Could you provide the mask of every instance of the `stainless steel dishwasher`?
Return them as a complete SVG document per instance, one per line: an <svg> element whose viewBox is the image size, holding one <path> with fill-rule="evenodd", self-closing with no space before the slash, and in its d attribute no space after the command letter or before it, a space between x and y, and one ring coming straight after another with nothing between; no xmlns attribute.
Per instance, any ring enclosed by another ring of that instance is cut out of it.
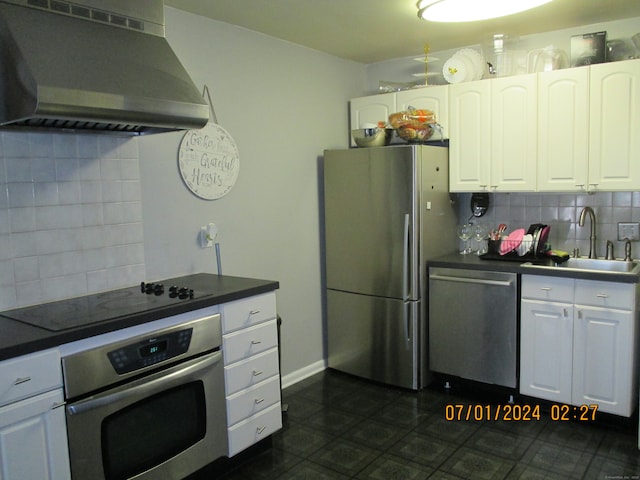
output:
<svg viewBox="0 0 640 480"><path fill-rule="evenodd" d="M452 375L466 379L513 388L517 387L517 369L518 347L517 336L518 326L517 275L513 273L438 267L429 269L429 369L433 372Z"/></svg>

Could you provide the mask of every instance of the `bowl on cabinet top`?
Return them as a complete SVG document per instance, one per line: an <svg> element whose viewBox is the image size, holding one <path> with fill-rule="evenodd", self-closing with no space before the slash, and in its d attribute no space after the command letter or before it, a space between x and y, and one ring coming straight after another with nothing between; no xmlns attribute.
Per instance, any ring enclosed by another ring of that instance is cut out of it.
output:
<svg viewBox="0 0 640 480"><path fill-rule="evenodd" d="M370 147L385 146L390 144L394 130L389 128L384 128L375 127L369 128L354 129L351 131L352 137L358 147Z"/></svg>

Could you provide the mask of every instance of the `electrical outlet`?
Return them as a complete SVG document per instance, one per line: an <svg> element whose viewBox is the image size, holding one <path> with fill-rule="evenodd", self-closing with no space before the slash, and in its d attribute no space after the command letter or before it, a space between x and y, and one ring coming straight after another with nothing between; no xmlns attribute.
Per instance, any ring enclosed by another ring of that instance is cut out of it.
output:
<svg viewBox="0 0 640 480"><path fill-rule="evenodd" d="M209 223L209 224L201 227L200 229L199 236L201 248L210 248L214 246L214 241L218 233L218 229L217 225L213 223Z"/></svg>
<svg viewBox="0 0 640 480"><path fill-rule="evenodd" d="M213 247L213 240L210 240L208 237L207 227L205 226L200 227L199 238L201 248L209 248Z"/></svg>
<svg viewBox="0 0 640 480"><path fill-rule="evenodd" d="M632 241L636 241L640 240L640 223L636 222L618 222L618 240L624 240L627 238Z"/></svg>

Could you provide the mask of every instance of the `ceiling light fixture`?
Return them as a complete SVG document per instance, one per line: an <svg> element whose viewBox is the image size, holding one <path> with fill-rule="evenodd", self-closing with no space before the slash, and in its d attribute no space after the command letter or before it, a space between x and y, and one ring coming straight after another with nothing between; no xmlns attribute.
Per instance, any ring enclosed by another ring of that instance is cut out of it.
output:
<svg viewBox="0 0 640 480"><path fill-rule="evenodd" d="M500 17L517 13L537 7L544 4L548 3L553 0L419 0L417 3L418 13L418 17L425 20L436 22L468 22Z"/></svg>

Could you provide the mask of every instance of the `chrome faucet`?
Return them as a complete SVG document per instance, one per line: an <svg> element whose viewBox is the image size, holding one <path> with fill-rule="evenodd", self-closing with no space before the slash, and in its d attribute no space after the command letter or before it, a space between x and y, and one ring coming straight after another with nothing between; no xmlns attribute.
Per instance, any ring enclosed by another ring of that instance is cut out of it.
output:
<svg viewBox="0 0 640 480"><path fill-rule="evenodd" d="M625 254L624 261L632 261L631 252L631 242L629 238L625 238Z"/></svg>
<svg viewBox="0 0 640 480"><path fill-rule="evenodd" d="M606 254L605 259L610 260L615 260L614 247L613 241L607 240L606 245Z"/></svg>
<svg viewBox="0 0 640 480"><path fill-rule="evenodd" d="M580 214L579 219L579 226L583 228L586 215L588 214L590 219L590 249L588 258L597 258L596 249L596 220L594 210L588 206L584 207Z"/></svg>

